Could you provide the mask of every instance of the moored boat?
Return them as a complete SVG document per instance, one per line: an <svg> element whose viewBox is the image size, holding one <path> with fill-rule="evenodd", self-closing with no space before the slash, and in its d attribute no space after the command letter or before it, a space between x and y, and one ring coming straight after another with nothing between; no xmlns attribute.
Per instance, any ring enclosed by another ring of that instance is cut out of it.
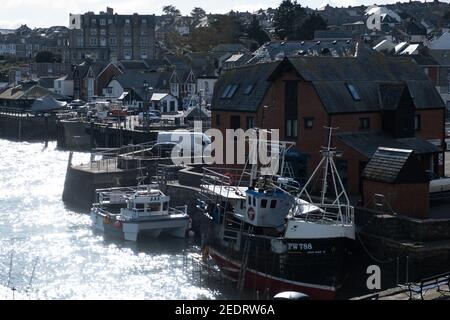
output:
<svg viewBox="0 0 450 320"><path fill-rule="evenodd" d="M187 206L175 208L169 207L170 197L164 194L158 187L158 185L141 185L134 187L116 188L100 189L96 190L96 201L91 210L91 219L94 226L99 230L110 234L119 236L130 241L137 241L139 234L145 234L153 238L159 237L162 233L179 238L185 238L190 223L190 219L187 213Z"/></svg>

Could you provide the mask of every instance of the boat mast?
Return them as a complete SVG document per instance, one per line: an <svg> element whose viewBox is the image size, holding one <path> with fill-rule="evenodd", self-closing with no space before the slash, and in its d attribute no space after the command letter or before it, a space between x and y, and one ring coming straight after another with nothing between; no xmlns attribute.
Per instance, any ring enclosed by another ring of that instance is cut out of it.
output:
<svg viewBox="0 0 450 320"><path fill-rule="evenodd" d="M320 169L323 168L322 183L322 188L320 192L320 203L317 205L325 209L333 207L337 209L340 221L344 221L344 214L347 218L347 210L343 213L341 208L350 206L350 202L341 179L335 163L334 158L340 156L336 149L331 146L333 130L336 130L340 128L324 127L328 132L328 140L325 148L323 146L321 152L322 158L318 165L298 195L299 199L304 195L310 203L314 203L307 189L312 183L316 177L320 177ZM326 201L330 183L332 188L335 199L330 203ZM331 183L328 181L329 176L331 179Z"/></svg>

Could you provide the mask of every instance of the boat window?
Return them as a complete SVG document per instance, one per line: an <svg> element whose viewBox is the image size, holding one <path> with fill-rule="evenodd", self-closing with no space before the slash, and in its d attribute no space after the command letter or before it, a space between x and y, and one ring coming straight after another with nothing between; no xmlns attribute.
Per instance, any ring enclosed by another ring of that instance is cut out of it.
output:
<svg viewBox="0 0 450 320"><path fill-rule="evenodd" d="M267 199L262 199L261 202L261 208L266 208L267 206Z"/></svg>
<svg viewBox="0 0 450 320"><path fill-rule="evenodd" d="M249 195L248 200L248 204L251 205L251 198Z"/></svg>
<svg viewBox="0 0 450 320"><path fill-rule="evenodd" d="M256 206L256 197L253 197L253 206L257 207Z"/></svg>
<svg viewBox="0 0 450 320"><path fill-rule="evenodd" d="M168 202L163 202L163 211L167 211L168 209Z"/></svg>
<svg viewBox="0 0 450 320"><path fill-rule="evenodd" d="M276 208L277 200L272 200L271 203L270 208L273 208L271 209Z"/></svg>
<svg viewBox="0 0 450 320"><path fill-rule="evenodd" d="M135 209L141 211L143 211L145 207L145 205L143 204L138 203L136 204L135 205Z"/></svg>
<svg viewBox="0 0 450 320"><path fill-rule="evenodd" d="M245 201L240 201L240 208L241 210L245 208Z"/></svg>
<svg viewBox="0 0 450 320"><path fill-rule="evenodd" d="M150 204L150 211L161 211L161 204L159 203L154 203Z"/></svg>

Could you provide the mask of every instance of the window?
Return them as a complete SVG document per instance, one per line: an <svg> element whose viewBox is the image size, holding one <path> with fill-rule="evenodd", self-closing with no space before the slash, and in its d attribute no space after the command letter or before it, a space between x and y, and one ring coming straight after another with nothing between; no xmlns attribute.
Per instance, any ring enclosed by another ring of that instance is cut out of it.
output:
<svg viewBox="0 0 450 320"><path fill-rule="evenodd" d="M100 19L100 24L101 26L105 26L106 24L106 19Z"/></svg>
<svg viewBox="0 0 450 320"><path fill-rule="evenodd" d="M248 200L248 205L251 205L251 198L249 195Z"/></svg>
<svg viewBox="0 0 450 320"><path fill-rule="evenodd" d="M240 121L240 116L230 116L230 128L235 130L241 128Z"/></svg>
<svg viewBox="0 0 450 320"><path fill-rule="evenodd" d="M127 46L131 46L132 41L131 38L132 37L124 37L124 45Z"/></svg>
<svg viewBox="0 0 450 320"><path fill-rule="evenodd" d="M253 206L256 207L256 197L251 198L253 199Z"/></svg>
<svg viewBox="0 0 450 320"><path fill-rule="evenodd" d="M108 19L108 23L110 26L113 22L113 19Z"/></svg>
<svg viewBox="0 0 450 320"><path fill-rule="evenodd" d="M97 36L97 29L94 28L90 30L90 34L95 36L96 34Z"/></svg>
<svg viewBox="0 0 450 320"><path fill-rule="evenodd" d="M267 199L262 199L261 202L261 208L266 208L267 206Z"/></svg>
<svg viewBox="0 0 450 320"><path fill-rule="evenodd" d="M116 46L117 42L117 39L115 37L111 37L110 39L109 37L109 42L110 46Z"/></svg>
<svg viewBox="0 0 450 320"><path fill-rule="evenodd" d="M360 118L359 121L359 129L362 130L366 130L370 129L370 118Z"/></svg>
<svg viewBox="0 0 450 320"><path fill-rule="evenodd" d="M226 98L226 95L227 97L229 90L230 92L231 86L232 85L227 85L224 90L221 97L222 99L225 98Z"/></svg>
<svg viewBox="0 0 450 320"><path fill-rule="evenodd" d="M351 84L346 84L349 91L352 96L353 100L358 101L362 100L361 99L360 96L355 87Z"/></svg>
<svg viewBox="0 0 450 320"><path fill-rule="evenodd" d="M272 209L276 208L277 202L277 200L271 200L270 208Z"/></svg>
<svg viewBox="0 0 450 320"><path fill-rule="evenodd" d="M313 128L314 118L308 117L306 118L304 118L304 128L307 129L311 129Z"/></svg>
<svg viewBox="0 0 450 320"><path fill-rule="evenodd" d="M91 19L91 24L96 24L96 19Z"/></svg>
<svg viewBox="0 0 450 320"><path fill-rule="evenodd" d="M143 46L148 46L148 38L144 37L141 37L140 40L140 45Z"/></svg>
<svg viewBox="0 0 450 320"><path fill-rule="evenodd" d="M297 137L298 135L298 121L296 120L286 120L286 137Z"/></svg>
<svg viewBox="0 0 450 320"><path fill-rule="evenodd" d="M421 116L420 114L416 114L414 120L414 129L417 131L421 130Z"/></svg>
<svg viewBox="0 0 450 320"><path fill-rule="evenodd" d="M251 94L251 92L252 92L255 85L253 84L251 84L247 86L244 91L244 94L247 95Z"/></svg>
<svg viewBox="0 0 450 320"><path fill-rule="evenodd" d="M232 85L227 85L224 90L221 97L223 99L231 99L233 97L237 90L239 86L239 85L234 84Z"/></svg>
<svg viewBox="0 0 450 320"><path fill-rule="evenodd" d="M105 47L106 47L107 43L107 39L105 38L101 38L100 41L100 46Z"/></svg>
<svg viewBox="0 0 450 320"><path fill-rule="evenodd" d="M142 20L142 24L146 24L147 22L147 21L144 17Z"/></svg>
<svg viewBox="0 0 450 320"><path fill-rule="evenodd" d="M167 211L168 209L168 202L163 202L163 211Z"/></svg>
<svg viewBox="0 0 450 320"><path fill-rule="evenodd" d="M90 38L90 46L93 47L97 46L97 38Z"/></svg>
<svg viewBox="0 0 450 320"><path fill-rule="evenodd" d="M100 35L106 35L106 29L101 29L100 31Z"/></svg>
<svg viewBox="0 0 450 320"><path fill-rule="evenodd" d="M255 128L254 127L254 117L250 116L248 116L247 119L247 129Z"/></svg>
<svg viewBox="0 0 450 320"><path fill-rule="evenodd" d="M230 89L230 91L228 93L226 98L231 99L233 97L237 90L239 86L240 85L233 85Z"/></svg>
<svg viewBox="0 0 450 320"><path fill-rule="evenodd" d="M125 19L125 24L130 24L130 19Z"/></svg>
<svg viewBox="0 0 450 320"><path fill-rule="evenodd" d="M219 126L220 126L220 114L217 114L216 117L216 125Z"/></svg>

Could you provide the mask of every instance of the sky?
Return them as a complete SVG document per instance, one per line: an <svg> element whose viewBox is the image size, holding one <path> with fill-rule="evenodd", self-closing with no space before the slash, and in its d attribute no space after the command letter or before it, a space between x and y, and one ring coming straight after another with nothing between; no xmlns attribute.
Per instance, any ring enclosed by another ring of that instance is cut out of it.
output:
<svg viewBox="0 0 450 320"><path fill-rule="evenodd" d="M215 0L213 1L201 0L87 0L2 0L0 12L0 28L16 28L23 24L27 24L30 28L39 27L47 27L55 25L69 26L69 13L84 13L87 11L93 11L97 13L101 10L105 11L107 6L114 8L115 12L125 14L139 13L140 14L154 14L158 15L162 13L162 6L170 4L175 6L184 14L189 14L192 8L197 6L201 7L208 13L225 13L231 10L238 11L255 11L261 8L277 7L282 0ZM393 3L398 0L297 0L305 7L316 8L324 5L328 3L333 6L368 5L375 3L379 4Z"/></svg>

